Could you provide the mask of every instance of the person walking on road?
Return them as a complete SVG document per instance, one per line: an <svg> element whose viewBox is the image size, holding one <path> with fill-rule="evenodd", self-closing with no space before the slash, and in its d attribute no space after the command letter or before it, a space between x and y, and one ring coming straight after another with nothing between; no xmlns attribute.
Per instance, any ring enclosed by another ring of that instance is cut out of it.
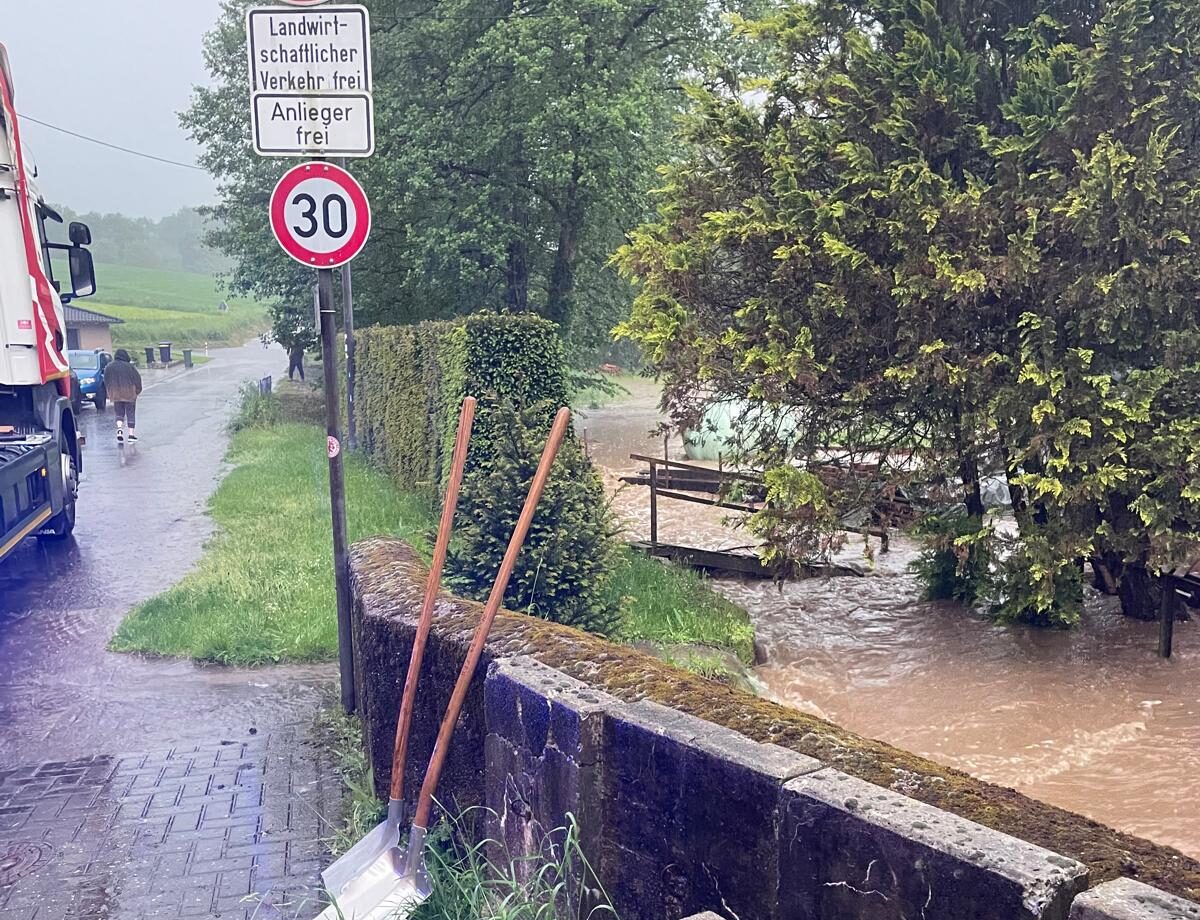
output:
<svg viewBox="0 0 1200 920"><path fill-rule="evenodd" d="M303 383L305 379L304 360L305 348L301 345L294 345L289 352L289 363L288 374L289 380L293 380L295 371L299 372L300 379Z"/></svg>
<svg viewBox="0 0 1200 920"><path fill-rule="evenodd" d="M138 440L136 432L136 401L142 390L142 382L139 371L133 366L128 352L124 349L118 349L114 360L104 370L104 384L108 397L112 400L116 417L117 443L124 443L127 438L132 442Z"/></svg>

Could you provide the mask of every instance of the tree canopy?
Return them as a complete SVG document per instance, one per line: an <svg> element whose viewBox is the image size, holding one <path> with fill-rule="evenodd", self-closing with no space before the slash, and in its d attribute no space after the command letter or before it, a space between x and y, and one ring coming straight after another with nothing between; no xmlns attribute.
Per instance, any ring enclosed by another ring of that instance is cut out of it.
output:
<svg viewBox="0 0 1200 920"><path fill-rule="evenodd" d="M985 526L980 482L989 473L1005 478L1012 491L1020 536L1007 541L1000 566L968 567L991 578L986 594L1005 614L1062 623L1077 617L1081 559L1090 558L1105 587L1121 592L1127 613L1145 616L1155 603L1149 577L1194 552L1200 539L1197 291L1200 286L1200 20L1188 2L1039 0L1021 3L951 0L811 0L739 27L773 52L772 75L753 92L700 88L683 134L692 152L667 168L657 219L635 231L619 262L641 288L624 333L641 344L668 381L668 402L679 421L693 424L712 399L739 398L774 410L741 415L740 446L786 470L787 495L820 505L828 487L797 477L831 455L879 465L875 481L940 483L974 524L959 531L953 548L963 558L999 538Z"/></svg>
<svg viewBox="0 0 1200 920"><path fill-rule="evenodd" d="M575 348L606 342L611 326L626 314L631 294L607 264L627 228L648 215L646 193L655 180L654 166L672 149L672 119L682 106L679 78L695 69L719 33L725 4L702 0L540 0L534 3L497 3L492 0L371 0L378 152L351 167L370 194L375 218L372 240L356 266L356 301L364 321L406 322L488 310L534 311L564 325ZM213 243L236 260L234 280L238 289L294 305L304 297L309 275L275 251L266 222L266 196L286 163L256 158L251 149L248 127L243 0L226 0L221 20L206 41L206 60L215 85L198 89L183 122L204 148L202 162L220 181Z"/></svg>

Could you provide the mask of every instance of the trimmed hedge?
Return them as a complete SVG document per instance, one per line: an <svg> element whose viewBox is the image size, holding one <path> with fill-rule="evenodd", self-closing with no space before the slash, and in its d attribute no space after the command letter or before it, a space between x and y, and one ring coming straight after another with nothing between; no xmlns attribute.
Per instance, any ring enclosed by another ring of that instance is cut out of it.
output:
<svg viewBox="0 0 1200 920"><path fill-rule="evenodd" d="M569 375L557 325L533 315L482 314L455 321L364 329L359 340L359 414L362 442L404 490L441 489L452 455L461 401L468 393L477 397L478 405L446 580L466 596L480 598L488 594L539 459L556 411L569 400ZM607 635L618 630L622 613L607 591L615 552L602 482L572 436L559 457L506 593L510 608Z"/></svg>
<svg viewBox="0 0 1200 920"><path fill-rule="evenodd" d="M463 319L403 326L365 328L358 334L358 416L362 443L404 489L439 487L447 473L461 400L470 392L480 400L469 459L471 467L493 455L491 445L497 435L492 409L498 401L547 413L547 427L556 407L567 404L570 381L557 325L532 314L478 314Z"/></svg>

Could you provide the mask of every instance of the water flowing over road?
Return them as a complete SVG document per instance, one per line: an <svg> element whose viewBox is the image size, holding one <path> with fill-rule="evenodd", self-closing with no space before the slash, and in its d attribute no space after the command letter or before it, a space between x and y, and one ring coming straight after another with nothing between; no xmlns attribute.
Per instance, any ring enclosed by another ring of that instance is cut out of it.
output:
<svg viewBox="0 0 1200 920"><path fill-rule="evenodd" d="M106 651L107 639L130 608L172 585L197 561L212 527L205 506L221 475L228 440L225 427L240 381L279 372L286 361L278 348L266 351L257 342L243 348L221 350L216 361L162 381L147 374L146 390L138 404L140 442L117 448L113 415L84 408L81 425L88 440L75 537L59 544L30 540L0 565L0 765L68 759L99 750L139 751L188 736L241 733L258 722L289 721L309 712L331 673L330 668L288 668L254 671L200 666L184 661L146 659Z"/></svg>
<svg viewBox="0 0 1200 920"><path fill-rule="evenodd" d="M955 604L922 602L918 582L906 569L916 554L913 541L898 535L887 555L878 555L867 576L774 583L721 578L713 586L750 612L766 662L755 670L770 696L869 736L1200 857L1200 628L1196 622L1177 626L1175 657L1166 662L1156 657L1157 625L1125 619L1112 599L1090 593L1082 625L1071 632L998 625ZM617 475L638 468L629 453L662 453L662 439L647 434L659 421L654 395L641 393L623 404L585 412L589 446L615 494L613 505L639 539L648 536L648 489L619 486ZM750 543L745 532L721 527L725 512L679 502L660 501L660 540L717 548ZM840 559L864 563L861 542L845 548Z"/></svg>

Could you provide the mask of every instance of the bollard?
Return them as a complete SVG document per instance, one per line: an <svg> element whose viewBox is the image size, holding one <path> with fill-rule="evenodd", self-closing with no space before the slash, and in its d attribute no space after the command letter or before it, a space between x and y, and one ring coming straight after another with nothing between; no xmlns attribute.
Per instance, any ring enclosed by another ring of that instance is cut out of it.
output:
<svg viewBox="0 0 1200 920"><path fill-rule="evenodd" d="M183 349L183 359L185 368L191 369L193 366L193 354L192 349Z"/></svg>
<svg viewBox="0 0 1200 920"><path fill-rule="evenodd" d="M147 366L148 367L152 366L155 362L154 350L153 347L146 347L145 351Z"/></svg>
<svg viewBox="0 0 1200 920"><path fill-rule="evenodd" d="M164 365L169 365L171 361L171 354L172 342L159 342L159 351L161 360Z"/></svg>

